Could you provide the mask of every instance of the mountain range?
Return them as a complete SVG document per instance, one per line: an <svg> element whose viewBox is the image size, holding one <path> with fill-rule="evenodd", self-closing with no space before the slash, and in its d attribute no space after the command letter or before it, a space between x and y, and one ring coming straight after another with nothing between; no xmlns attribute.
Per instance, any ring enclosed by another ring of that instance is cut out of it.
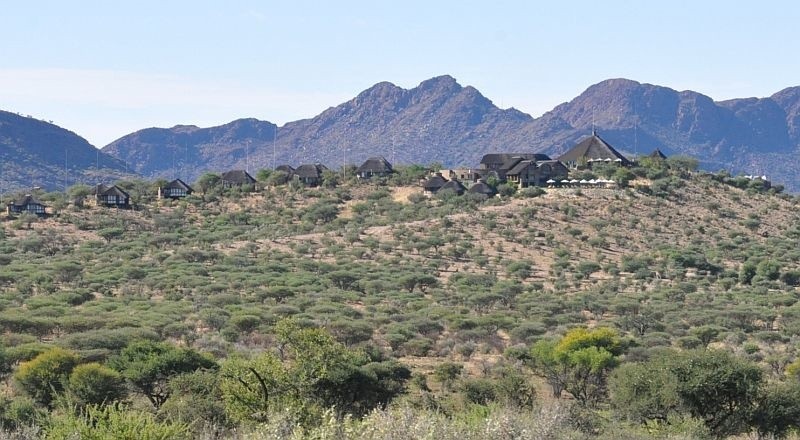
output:
<svg viewBox="0 0 800 440"><path fill-rule="evenodd" d="M408 90L387 82L378 83L347 102L328 109L313 118L294 121L279 127L272 123L253 119L240 119L221 126L207 128L185 125L168 128L148 128L127 135L102 148L102 152L126 162L133 170L146 177L180 177L191 181L203 172L240 168L255 170L275 165L320 162L336 169L344 163L358 164L369 156L381 155L396 163L441 163L446 166L476 166L484 153L504 151L562 153L596 129L604 139L629 156L648 153L657 147L666 153L696 156L706 170L728 169L749 174L763 174L795 191L800 191L800 178L797 174L800 145L800 87L787 88L769 97L718 101L694 91L681 91L625 79L610 79L591 86L579 96L536 118L515 109L500 109L473 87L463 86L448 75L431 78ZM6 137L0 126L0 138Z"/></svg>
<svg viewBox="0 0 800 440"><path fill-rule="evenodd" d="M22 190L34 187L41 187L50 189L59 188L79 182L90 183L107 182L136 174L128 171L124 162L97 149L79 135L47 122L5 111L0 111L0 193L15 190Z"/></svg>

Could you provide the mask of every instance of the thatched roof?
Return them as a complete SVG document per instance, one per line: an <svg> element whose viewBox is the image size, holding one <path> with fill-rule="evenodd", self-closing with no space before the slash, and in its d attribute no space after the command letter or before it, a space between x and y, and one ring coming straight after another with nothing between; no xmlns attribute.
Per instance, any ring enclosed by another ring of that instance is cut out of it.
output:
<svg viewBox="0 0 800 440"><path fill-rule="evenodd" d="M454 179L445 183L440 189L440 191L449 190L453 190L456 194L461 195L468 189L459 181Z"/></svg>
<svg viewBox="0 0 800 440"><path fill-rule="evenodd" d="M599 161L618 162L624 165L630 165L631 162L594 132L590 137L584 139L571 149L557 158L558 160L565 163L570 162L578 162L582 160L591 161Z"/></svg>
<svg viewBox="0 0 800 440"><path fill-rule="evenodd" d="M230 170L222 173L221 177L222 181L238 185L248 185L256 183L256 179L251 176L247 171L243 170Z"/></svg>
<svg viewBox="0 0 800 440"><path fill-rule="evenodd" d="M8 204L8 205L17 207L22 208L26 206L33 205L39 205L44 206L44 204L37 200L31 195L28 194L23 196L16 200Z"/></svg>
<svg viewBox="0 0 800 440"><path fill-rule="evenodd" d="M115 185L105 189L105 190L96 194L99 196L115 196L125 198L130 198L129 194L120 188Z"/></svg>
<svg viewBox="0 0 800 440"><path fill-rule="evenodd" d="M180 179L176 179L172 181L165 185L164 185L162 189L181 189L187 192L193 192L193 190L190 186Z"/></svg>
<svg viewBox="0 0 800 440"><path fill-rule="evenodd" d="M380 174L382 173L387 174L392 172L392 165L383 157L371 157L364 162L357 170L357 173L369 172L375 174Z"/></svg>
<svg viewBox="0 0 800 440"><path fill-rule="evenodd" d="M483 156L480 163L485 169L509 169L514 166L521 160L532 160L536 161L543 160L550 160L550 157L545 154L537 153L491 153Z"/></svg>
<svg viewBox="0 0 800 440"><path fill-rule="evenodd" d="M505 173L510 176L517 175L521 173L530 166L535 166L537 161L531 160L521 160L512 168Z"/></svg>
<svg viewBox="0 0 800 440"><path fill-rule="evenodd" d="M667 157L660 149L656 148L653 152L648 155L647 157L652 158L650 159L663 160L667 158Z"/></svg>
<svg viewBox="0 0 800 440"><path fill-rule="evenodd" d="M490 197L495 195L497 192L494 188L489 185L483 180L480 180L469 188L469 193L478 194L482 194Z"/></svg>
<svg viewBox="0 0 800 440"><path fill-rule="evenodd" d="M432 192L435 192L442 188L449 181L443 177L438 173L433 176L429 177L422 185L424 190Z"/></svg>
<svg viewBox="0 0 800 440"><path fill-rule="evenodd" d="M295 170L292 166L288 165L280 165L275 168L275 171L281 171L286 173L286 174L290 175L294 174Z"/></svg>
<svg viewBox="0 0 800 440"><path fill-rule="evenodd" d="M94 195L99 195L101 194L109 188L109 187L103 184L98 184L94 187L93 192Z"/></svg>
<svg viewBox="0 0 800 440"><path fill-rule="evenodd" d="M322 173L328 168L320 164L305 164L300 166L294 170L294 175L295 175L301 178L316 178L318 179L322 177Z"/></svg>

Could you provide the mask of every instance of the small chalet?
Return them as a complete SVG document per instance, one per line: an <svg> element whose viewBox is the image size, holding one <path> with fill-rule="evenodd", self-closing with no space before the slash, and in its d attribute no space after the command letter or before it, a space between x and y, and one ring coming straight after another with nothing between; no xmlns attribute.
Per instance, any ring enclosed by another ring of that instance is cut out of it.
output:
<svg viewBox="0 0 800 440"><path fill-rule="evenodd" d="M123 208L130 208L130 197L128 193L115 185L107 188L105 185L100 184L95 187L95 199L96 205L101 206Z"/></svg>
<svg viewBox="0 0 800 440"><path fill-rule="evenodd" d="M255 187L256 181L246 170L230 170L222 173L221 178L223 188L227 188L247 186L251 186Z"/></svg>
<svg viewBox="0 0 800 440"><path fill-rule="evenodd" d="M305 164L299 166L294 172L294 176L305 185L313 187L321 184L323 172L327 169L323 164Z"/></svg>
<svg viewBox="0 0 800 440"><path fill-rule="evenodd" d="M440 172L438 172L431 176L422 183L424 193L434 194L440 190L448 181L448 180L444 178Z"/></svg>
<svg viewBox="0 0 800 440"><path fill-rule="evenodd" d="M506 172L507 181L516 185L520 188L525 188L531 186L545 186L548 180L559 180L567 177L569 170L560 162L556 160L546 160L542 161L528 160L521 160L511 169Z"/></svg>
<svg viewBox="0 0 800 440"><path fill-rule="evenodd" d="M176 199L185 197L189 195L193 192L193 189L187 184L180 179L176 179L159 188L158 193L158 197L162 199Z"/></svg>
<svg viewBox="0 0 800 440"><path fill-rule="evenodd" d="M25 196L15 201L13 201L7 205L7 215L26 213L33 214L42 217L46 215L46 206L42 203L35 199L34 199L32 195L25 195Z"/></svg>
<svg viewBox="0 0 800 440"><path fill-rule="evenodd" d="M584 139L571 149L557 158L570 169L576 169L581 166L586 166L590 167L595 163L602 163L615 164L623 166L630 166L631 162L624 156L606 142L594 131L591 136Z"/></svg>
<svg viewBox="0 0 800 440"><path fill-rule="evenodd" d="M439 190L439 192L449 190L453 191L455 194L461 196L467 191L466 187L459 181L454 179L446 182Z"/></svg>
<svg viewBox="0 0 800 440"><path fill-rule="evenodd" d="M551 158L545 154L535 153L491 153L483 156L480 165L481 177L487 177L494 174L498 179L502 181L506 180L506 173L517 165L521 161L526 160L539 161L550 160Z"/></svg>
<svg viewBox="0 0 800 440"><path fill-rule="evenodd" d="M479 194L484 195L487 197L493 197L498 192L483 179L479 179L476 183L469 188L468 192L472 194Z"/></svg>
<svg viewBox="0 0 800 440"><path fill-rule="evenodd" d="M373 177L385 177L391 174L393 171L392 165L383 157L371 157L364 162L356 171L356 173L359 179L369 179Z"/></svg>

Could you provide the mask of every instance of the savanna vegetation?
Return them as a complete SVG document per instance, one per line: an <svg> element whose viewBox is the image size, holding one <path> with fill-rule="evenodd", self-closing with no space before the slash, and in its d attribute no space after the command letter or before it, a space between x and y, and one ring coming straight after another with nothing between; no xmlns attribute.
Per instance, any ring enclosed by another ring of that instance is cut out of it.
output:
<svg viewBox="0 0 800 440"><path fill-rule="evenodd" d="M788 437L800 427L800 295L800 219L798 199L766 184L728 175L699 173L692 159L674 158L667 161L644 161L633 169L602 167L577 172L576 179L611 178L620 184L618 189L566 188L517 190L506 185L495 198L447 193L424 197L417 185L427 172L422 166L399 167L391 178L358 183L351 172L327 174L320 188L305 188L281 173L259 172L259 187L223 189L218 175L206 174L194 185L197 193L181 201L155 200L157 182L129 181L118 184L132 194L136 210L73 207L69 198L88 194L88 187L78 185L63 193L37 194L56 211L45 220L23 214L0 222L0 373L6 386L0 400L0 427L8 438L175 438L512 439Z"/></svg>

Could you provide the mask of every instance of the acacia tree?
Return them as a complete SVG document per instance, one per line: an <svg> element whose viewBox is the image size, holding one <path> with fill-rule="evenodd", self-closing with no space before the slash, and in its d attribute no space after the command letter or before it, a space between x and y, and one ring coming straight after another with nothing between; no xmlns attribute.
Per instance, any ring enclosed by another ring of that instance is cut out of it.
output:
<svg viewBox="0 0 800 440"><path fill-rule="evenodd" d="M546 379L552 389L554 397L560 397L563 391L567 391L582 405L594 405L606 396L606 384L609 371L618 364L618 356L623 352L619 337L613 329L605 328L592 329L576 328L568 332L559 340L545 340L537 342L532 348L529 363L534 373Z"/></svg>
<svg viewBox="0 0 800 440"><path fill-rule="evenodd" d="M149 341L138 341L130 344L121 351L119 355L109 360L109 365L118 372L152 403L154 407L158 408L168 399L170 392L168 381L172 377L202 369L216 369L217 365L213 360L193 350L180 348L167 343L160 343Z"/></svg>
<svg viewBox="0 0 800 440"><path fill-rule="evenodd" d="M704 422L709 431L716 437L724 437L747 431L749 427L760 398L763 372L757 365L721 350L695 350L680 352L669 352L641 364L626 366L615 372L611 385L612 402L621 414L632 420L643 422L650 420L666 421L673 414L687 414ZM764 400L765 406L782 404L779 400ZM760 416L763 421L769 420L768 413L762 412Z"/></svg>
<svg viewBox="0 0 800 440"><path fill-rule="evenodd" d="M50 406L58 394L63 392L67 377L79 363L79 358L72 352L59 348L53 348L35 357L32 361L21 363L14 376L16 383L38 403L44 406Z"/></svg>
<svg viewBox="0 0 800 440"><path fill-rule="evenodd" d="M69 379L68 391L70 396L76 401L83 405L110 403L121 400L125 395L125 385L124 380L118 372L97 363L90 363L76 366L70 374Z"/></svg>
<svg viewBox="0 0 800 440"><path fill-rule="evenodd" d="M248 423L266 421L275 409L284 409L295 415L301 423L308 423L320 416L323 409L334 408L340 415L349 414L361 416L375 408L384 406L396 396L404 391L404 384L410 377L410 370L394 362L370 362L363 352L349 350L323 329L300 327L295 321L283 320L276 325L276 334L280 352L266 352L252 359L231 358L222 367L220 385L228 412L233 419Z"/></svg>

